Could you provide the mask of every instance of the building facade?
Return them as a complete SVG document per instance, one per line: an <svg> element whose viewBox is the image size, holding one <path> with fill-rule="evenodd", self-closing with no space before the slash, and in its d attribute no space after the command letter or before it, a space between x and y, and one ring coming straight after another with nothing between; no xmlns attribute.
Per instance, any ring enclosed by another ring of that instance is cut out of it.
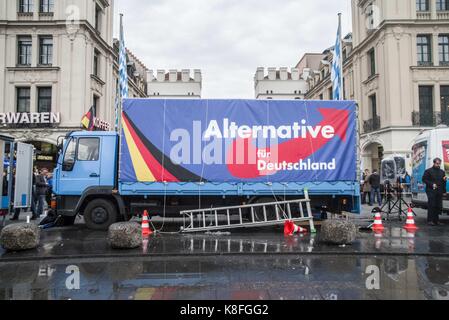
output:
<svg viewBox="0 0 449 320"><path fill-rule="evenodd" d="M448 2L444 0L352 0L353 33L351 42L346 41L344 46L349 50L344 54L344 84L345 98L355 100L359 105L360 133L360 148L363 168L372 169L379 169L381 159L395 155L406 156L409 172L411 168L411 157L412 141L422 130L432 128L440 124L449 124L449 11ZM319 72L324 74L324 78L308 79L311 87L306 97L310 99L328 98L331 91L330 74L325 72L329 66L321 65Z"/></svg>
<svg viewBox="0 0 449 320"><path fill-rule="evenodd" d="M160 69L155 75L153 70L149 70L147 73L147 95L149 98L160 99L175 99L179 98L186 99L200 99L202 94L202 75L201 70L196 69L192 71L189 69L178 70L172 69L167 72L166 70Z"/></svg>
<svg viewBox="0 0 449 320"><path fill-rule="evenodd" d="M58 138L70 131L79 130L81 118L91 107L95 105L96 117L113 125L115 117L116 90L118 74L118 51L114 49L113 30L113 0L95 0L91 1L79 0L66 1L40 0L0 0L0 132L12 135L20 141L32 143L36 148L38 161L46 161L51 165L56 159L56 145ZM131 74L130 81L130 92L135 95L144 95L145 91L141 84L132 83L137 75ZM141 79L146 80L144 71L141 71ZM131 60L128 64L130 71L134 64Z"/></svg>
<svg viewBox="0 0 449 320"><path fill-rule="evenodd" d="M255 97L259 100L276 99L280 100L299 99L304 99L307 88L307 84L298 68L291 68L291 69L284 67L278 69L276 68L268 68L267 73L265 72L265 68L259 67L256 72L254 79L255 85Z"/></svg>

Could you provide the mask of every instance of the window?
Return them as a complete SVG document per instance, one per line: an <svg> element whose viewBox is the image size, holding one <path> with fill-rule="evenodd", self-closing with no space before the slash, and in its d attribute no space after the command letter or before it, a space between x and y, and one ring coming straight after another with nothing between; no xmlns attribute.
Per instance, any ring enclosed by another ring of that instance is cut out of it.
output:
<svg viewBox="0 0 449 320"><path fill-rule="evenodd" d="M328 89L328 94L329 100L333 100L334 96L333 98L333 88L332 87Z"/></svg>
<svg viewBox="0 0 449 320"><path fill-rule="evenodd" d="M433 86L419 86L419 96L420 118L420 125L423 126L432 126L434 125L433 116Z"/></svg>
<svg viewBox="0 0 449 320"><path fill-rule="evenodd" d="M323 100L324 98L323 99L323 94L320 94L319 96L319 100Z"/></svg>
<svg viewBox="0 0 449 320"><path fill-rule="evenodd" d="M17 105L16 105L18 114L19 113L26 113L30 112L30 88L28 87L24 87L22 88L17 88Z"/></svg>
<svg viewBox="0 0 449 320"><path fill-rule="evenodd" d="M77 160L80 161L97 161L99 160L99 156L100 140L97 138L80 138L79 141L78 145Z"/></svg>
<svg viewBox="0 0 449 320"><path fill-rule="evenodd" d="M100 54L96 49L94 52L94 59L93 64L94 62L93 69L93 74L98 77L99 77L100 69Z"/></svg>
<svg viewBox="0 0 449 320"><path fill-rule="evenodd" d="M445 123L447 126L449 123L449 86L441 86L440 89L440 93L442 117L443 123Z"/></svg>
<svg viewBox="0 0 449 320"><path fill-rule="evenodd" d="M23 36L25 37L19 37L18 40L18 65L25 66L29 66L31 65L32 45L32 41L31 37L27 36Z"/></svg>
<svg viewBox="0 0 449 320"><path fill-rule="evenodd" d="M42 87L38 88L38 112L41 113L47 113L51 112L52 89L51 87L50 87Z"/></svg>
<svg viewBox="0 0 449 320"><path fill-rule="evenodd" d="M51 13L53 12L54 4L54 0L40 0L40 13Z"/></svg>
<svg viewBox="0 0 449 320"><path fill-rule="evenodd" d="M375 52L374 48L369 51L368 50L368 55L369 71L369 75L370 77L375 75L376 73L376 65L375 56Z"/></svg>
<svg viewBox="0 0 449 320"><path fill-rule="evenodd" d="M440 65L449 65L449 35L440 35L438 39L439 39L439 57Z"/></svg>
<svg viewBox="0 0 449 320"><path fill-rule="evenodd" d="M40 54L39 63L42 65L50 65L52 64L53 50L53 41L52 37L41 37L39 41L40 41Z"/></svg>
<svg viewBox="0 0 449 320"><path fill-rule="evenodd" d="M100 98L98 96L94 95L93 98L93 114L94 112L93 116L96 117L97 117L99 113L98 108L99 110L99 100Z"/></svg>
<svg viewBox="0 0 449 320"><path fill-rule="evenodd" d="M19 0L19 12L22 13L32 13L33 11L33 0Z"/></svg>
<svg viewBox="0 0 449 320"><path fill-rule="evenodd" d="M436 5L436 10L439 11L448 11L449 9L449 0L437 0Z"/></svg>
<svg viewBox="0 0 449 320"><path fill-rule="evenodd" d="M377 98L375 94L369 97L371 111L372 119L376 119L378 117L377 110Z"/></svg>
<svg viewBox="0 0 449 320"><path fill-rule="evenodd" d="M431 43L430 36L428 35L418 35L417 38L417 43L418 65L422 66L423 65L432 65L432 56Z"/></svg>
<svg viewBox="0 0 449 320"><path fill-rule="evenodd" d="M101 23L102 23L101 19L102 15L102 11L101 7L97 5L95 11L95 29L99 32L101 32Z"/></svg>
<svg viewBox="0 0 449 320"><path fill-rule="evenodd" d="M429 11L429 0L416 0L416 7L417 11Z"/></svg>
<svg viewBox="0 0 449 320"><path fill-rule="evenodd" d="M72 165L71 167L73 170L73 164L75 163L76 149L77 140L75 139L71 139L66 149L64 156L63 165L64 163L63 170L64 171L71 171L64 168L68 168L64 165Z"/></svg>

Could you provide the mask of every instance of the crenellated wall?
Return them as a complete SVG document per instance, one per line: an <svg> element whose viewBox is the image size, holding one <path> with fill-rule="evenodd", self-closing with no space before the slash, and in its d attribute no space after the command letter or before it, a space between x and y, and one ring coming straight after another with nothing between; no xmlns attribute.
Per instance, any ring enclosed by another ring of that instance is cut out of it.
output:
<svg viewBox="0 0 449 320"><path fill-rule="evenodd" d="M267 68L259 67L256 72L254 80L255 82L255 93L256 99L303 99L307 91L307 84L298 68L292 68L282 67L278 68L272 67Z"/></svg>

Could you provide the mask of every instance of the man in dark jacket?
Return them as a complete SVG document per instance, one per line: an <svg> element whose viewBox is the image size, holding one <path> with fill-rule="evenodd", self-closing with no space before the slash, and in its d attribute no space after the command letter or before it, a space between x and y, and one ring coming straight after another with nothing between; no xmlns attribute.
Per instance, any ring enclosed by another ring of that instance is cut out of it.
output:
<svg viewBox="0 0 449 320"><path fill-rule="evenodd" d="M429 225L433 226L442 224L439 221L439 216L442 212L443 206L443 196L446 192L446 184L447 178L445 172L441 169L442 159L436 158L433 163L434 163L433 167L425 171L422 180L426 187L426 192L428 199L428 221Z"/></svg>
<svg viewBox="0 0 449 320"><path fill-rule="evenodd" d="M373 206L374 201L376 196L379 206L382 206L382 199L380 191L380 175L379 175L377 170L373 170L373 174L370 176L368 181L371 187L370 206Z"/></svg>
<svg viewBox="0 0 449 320"><path fill-rule="evenodd" d="M33 216L33 220L37 219L37 218L43 214L44 205L48 188L48 184L47 180L48 170L44 168L44 169L41 170L41 174L37 175L36 178L36 192L38 203L37 215Z"/></svg>

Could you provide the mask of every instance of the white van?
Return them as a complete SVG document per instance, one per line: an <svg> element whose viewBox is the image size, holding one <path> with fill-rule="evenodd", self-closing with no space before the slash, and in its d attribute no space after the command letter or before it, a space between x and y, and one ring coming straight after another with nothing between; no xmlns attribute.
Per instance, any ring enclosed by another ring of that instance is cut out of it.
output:
<svg viewBox="0 0 449 320"><path fill-rule="evenodd" d="M425 187L422 180L425 170L433 166L433 160L440 157L443 161L442 169L446 171L446 174L449 178L449 127L445 126L439 126L432 130L424 131L413 140L412 155L412 202L416 207L427 208L427 197ZM443 205L444 211L449 212L449 198L444 198ZM449 182L447 191L449 191Z"/></svg>

